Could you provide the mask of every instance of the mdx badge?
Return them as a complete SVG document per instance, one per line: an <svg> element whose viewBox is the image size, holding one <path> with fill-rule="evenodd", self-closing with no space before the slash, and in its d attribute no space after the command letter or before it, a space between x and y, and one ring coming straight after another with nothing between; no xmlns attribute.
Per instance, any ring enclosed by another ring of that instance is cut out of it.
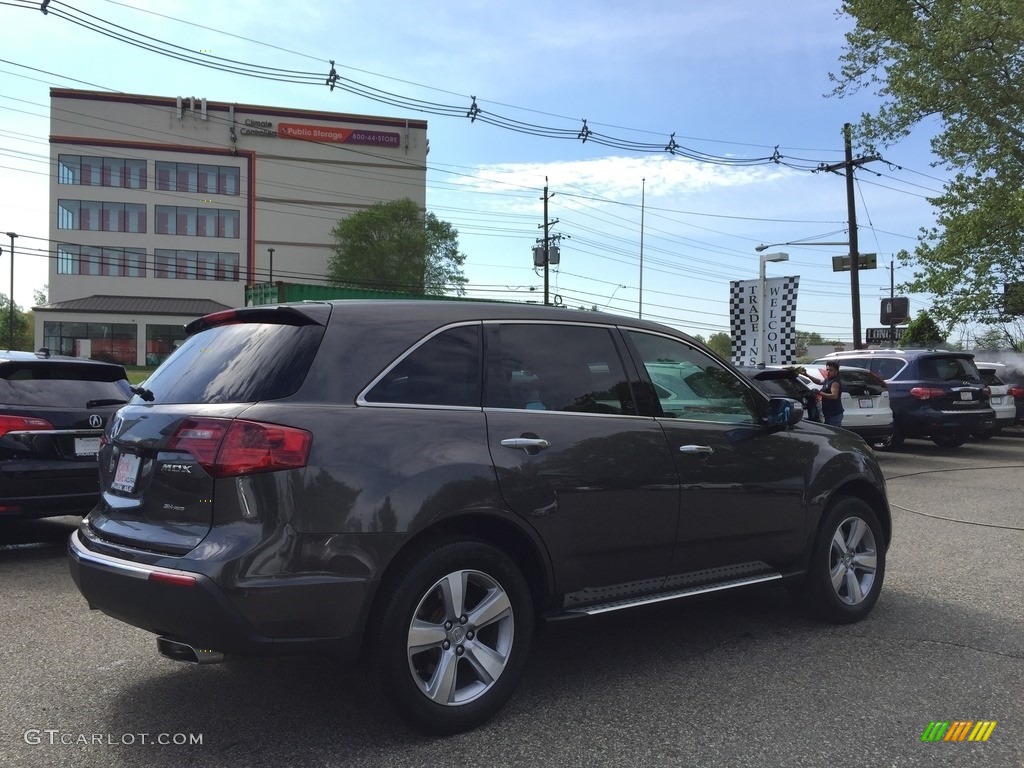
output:
<svg viewBox="0 0 1024 768"><path fill-rule="evenodd" d="M164 472L182 474L191 474L192 469L192 465L180 463L166 463L161 466L161 471Z"/></svg>

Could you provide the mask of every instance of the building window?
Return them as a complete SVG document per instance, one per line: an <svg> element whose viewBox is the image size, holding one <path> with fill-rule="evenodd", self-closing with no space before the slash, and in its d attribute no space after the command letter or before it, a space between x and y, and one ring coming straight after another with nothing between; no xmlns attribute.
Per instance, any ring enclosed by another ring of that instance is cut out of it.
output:
<svg viewBox="0 0 1024 768"><path fill-rule="evenodd" d="M155 165L156 189L161 191L194 192L205 194L215 194L236 196L240 194L240 171L239 167L157 161Z"/></svg>
<svg viewBox="0 0 1024 768"><path fill-rule="evenodd" d="M137 325L130 323L96 323L44 321L43 327L44 345L53 352L64 355L85 356L95 359L118 363L122 365L135 365L137 360Z"/></svg>
<svg viewBox="0 0 1024 768"><path fill-rule="evenodd" d="M93 201L58 200L58 228L73 230L146 233L146 206L142 204L130 204Z"/></svg>
<svg viewBox="0 0 1024 768"><path fill-rule="evenodd" d="M145 189L147 184L146 161L141 159L68 155L60 154L58 158L58 184L115 187L137 189Z"/></svg>
<svg viewBox="0 0 1024 768"><path fill-rule="evenodd" d="M230 238L238 238L240 215L237 210L167 206L158 205L155 209L156 222L155 229L157 234Z"/></svg>
<svg viewBox="0 0 1024 768"><path fill-rule="evenodd" d="M239 253L176 250L168 249L155 249L154 254L154 276L158 278L171 279L206 280L235 281L239 280Z"/></svg>
<svg viewBox="0 0 1024 768"><path fill-rule="evenodd" d="M57 250L58 274L78 275L136 277L146 277L146 253L144 249L136 248L122 248L81 246L72 244L59 244Z"/></svg>
<svg viewBox="0 0 1024 768"><path fill-rule="evenodd" d="M158 325L152 324L146 326L146 365L159 365L174 351L187 336L183 325Z"/></svg>

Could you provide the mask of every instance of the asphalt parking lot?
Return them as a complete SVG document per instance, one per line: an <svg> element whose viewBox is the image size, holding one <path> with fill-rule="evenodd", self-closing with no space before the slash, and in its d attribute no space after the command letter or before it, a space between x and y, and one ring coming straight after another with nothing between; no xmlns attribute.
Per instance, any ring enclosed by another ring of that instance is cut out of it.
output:
<svg viewBox="0 0 1024 768"><path fill-rule="evenodd" d="M524 681L513 699L492 723L476 731L443 740L423 739L368 706L354 673L315 658L242 660L206 667L180 664L158 657L153 637L87 609L68 574L63 547L78 518L4 524L0 531L0 676L0 766L490 766L826 766L1024 766L1024 431L949 451L912 439L898 452L880 454L894 508L894 537L882 599L866 622L840 627L817 624L796 612L782 589L766 589L550 625L537 639ZM996 721L988 742L921 742L922 733L932 721Z"/></svg>

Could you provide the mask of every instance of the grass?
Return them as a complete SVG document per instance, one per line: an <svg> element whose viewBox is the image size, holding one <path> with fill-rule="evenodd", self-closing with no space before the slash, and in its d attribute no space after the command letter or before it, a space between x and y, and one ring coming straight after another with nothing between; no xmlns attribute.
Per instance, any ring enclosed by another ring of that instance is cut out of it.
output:
<svg viewBox="0 0 1024 768"><path fill-rule="evenodd" d="M129 380L133 385L138 384L145 380L156 368L155 366L124 366L128 375Z"/></svg>

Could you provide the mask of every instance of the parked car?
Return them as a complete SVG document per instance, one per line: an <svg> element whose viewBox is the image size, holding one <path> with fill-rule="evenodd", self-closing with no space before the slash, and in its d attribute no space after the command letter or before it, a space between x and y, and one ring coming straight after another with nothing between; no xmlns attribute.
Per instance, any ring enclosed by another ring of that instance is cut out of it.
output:
<svg viewBox="0 0 1024 768"><path fill-rule="evenodd" d="M804 418L814 422L822 421L818 399L819 388L808 378L800 374L797 369L790 367L768 367L740 366L739 370L753 380L769 397L787 397L800 401L804 408L805 413Z"/></svg>
<svg viewBox="0 0 1024 768"><path fill-rule="evenodd" d="M971 353L937 350L872 349L831 353L811 364L821 368L830 360L838 360L841 369L846 365L870 370L886 381L894 422L891 447L899 447L908 438L930 438L936 445L946 448L958 447L967 441L972 433L983 432L995 426L995 415L989 404L989 391L982 380Z"/></svg>
<svg viewBox="0 0 1024 768"><path fill-rule="evenodd" d="M1016 425L1024 425L1024 365L1008 365L1000 374L1000 376L1008 386L1008 395L1014 400L1016 411Z"/></svg>
<svg viewBox="0 0 1024 768"><path fill-rule="evenodd" d="M860 435L871 445L881 448L890 448L894 429L894 419L886 382L870 370L842 364L839 371L842 392L841 399L844 409L842 427ZM812 367L805 375L812 386L819 390L827 377L825 370Z"/></svg>
<svg viewBox="0 0 1024 768"><path fill-rule="evenodd" d="M884 480L872 451L856 435L803 420L797 401L770 397L692 338L653 322L562 308L495 303L350 300L237 309L200 318L187 327L189 336L113 419L100 452L101 498L69 540L70 573L90 606L157 635L158 650L172 659L212 663L229 654L316 652L357 661L406 721L431 734L453 733L480 725L504 706L523 671L536 622L548 619L578 617L755 584L787 583L816 616L832 622L855 622L871 612L882 587L892 527ZM678 391L662 397L662 373Z"/></svg>
<svg viewBox="0 0 1024 768"><path fill-rule="evenodd" d="M97 457L104 428L115 411L131 399L130 386L123 366L73 357L51 356L45 349L37 353L14 351L0 351L0 519L88 514L99 498L99 474Z"/></svg>
<svg viewBox="0 0 1024 768"><path fill-rule="evenodd" d="M1014 425L1017 421L1017 408L1014 397L1010 393L1010 388L1003 379L1002 375L1012 375L1012 370L1001 363L975 361L983 380L990 390L990 404L995 414L995 426L988 430L972 433L973 438L981 440L988 439L999 434L1002 429ZM1024 389L1021 394L1024 399Z"/></svg>

